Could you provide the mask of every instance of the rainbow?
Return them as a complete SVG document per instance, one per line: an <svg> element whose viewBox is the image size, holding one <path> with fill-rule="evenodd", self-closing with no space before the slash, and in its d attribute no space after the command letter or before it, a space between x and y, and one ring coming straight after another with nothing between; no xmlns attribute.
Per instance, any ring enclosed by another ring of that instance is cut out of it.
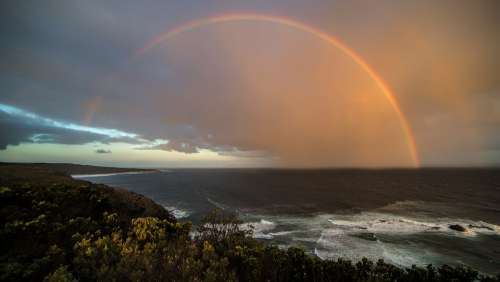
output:
<svg viewBox="0 0 500 282"><path fill-rule="evenodd" d="M387 84L363 58L345 44L338 39L319 29L292 19L284 17L269 15L235 13L237 14L227 14L197 19L174 27L147 42L144 46L135 52L132 59L140 56L162 43L182 33L186 32L208 25L237 21L254 21L265 22L282 25L309 33L326 42L334 46L348 56L368 74L374 81L398 115L401 127L405 134L406 141L414 167L419 167L420 163L414 136L408 121L402 111L400 106L393 93Z"/></svg>

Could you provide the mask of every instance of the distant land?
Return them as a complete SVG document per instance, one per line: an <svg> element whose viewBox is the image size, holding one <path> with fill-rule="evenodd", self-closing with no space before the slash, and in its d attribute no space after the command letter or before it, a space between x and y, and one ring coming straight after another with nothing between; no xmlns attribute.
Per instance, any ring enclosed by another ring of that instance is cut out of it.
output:
<svg viewBox="0 0 500 282"><path fill-rule="evenodd" d="M15 167L20 168L29 168L30 170L37 169L44 170L48 170L56 172L63 173L70 175L87 174L100 174L115 173L138 172L150 172L159 171L156 169L126 168L108 167L102 166L84 165L68 163L12 163L0 162L0 167L5 166Z"/></svg>

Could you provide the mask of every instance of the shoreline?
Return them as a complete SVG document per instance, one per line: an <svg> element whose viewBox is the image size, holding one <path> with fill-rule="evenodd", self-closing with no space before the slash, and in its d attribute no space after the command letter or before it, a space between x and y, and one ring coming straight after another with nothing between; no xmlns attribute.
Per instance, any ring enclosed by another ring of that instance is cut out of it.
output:
<svg viewBox="0 0 500 282"><path fill-rule="evenodd" d="M145 174L154 173L158 173L161 171L157 170L152 170L150 171L130 171L126 172L106 173L86 174L71 174L70 176L75 179L81 179L99 177L106 177L120 175Z"/></svg>

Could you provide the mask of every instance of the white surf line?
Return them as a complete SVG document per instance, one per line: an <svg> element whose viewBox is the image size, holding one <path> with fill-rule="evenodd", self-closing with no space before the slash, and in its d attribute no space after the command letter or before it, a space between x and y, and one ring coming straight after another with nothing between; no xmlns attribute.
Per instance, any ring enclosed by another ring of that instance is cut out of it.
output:
<svg viewBox="0 0 500 282"><path fill-rule="evenodd" d="M174 206L162 205L162 207L171 213L176 219L180 219L189 217L191 215L192 211L187 209L182 209Z"/></svg>
<svg viewBox="0 0 500 282"><path fill-rule="evenodd" d="M71 177L76 178L84 178L103 177L114 176L119 175L136 174L140 174L155 173L160 171L132 171L130 172L123 172L113 173L93 174L75 174L71 175Z"/></svg>

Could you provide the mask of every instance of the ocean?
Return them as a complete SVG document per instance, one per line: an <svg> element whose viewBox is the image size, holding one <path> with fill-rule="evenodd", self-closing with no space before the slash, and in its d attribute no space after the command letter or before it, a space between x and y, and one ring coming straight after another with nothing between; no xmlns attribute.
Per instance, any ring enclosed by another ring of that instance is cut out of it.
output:
<svg viewBox="0 0 500 282"><path fill-rule="evenodd" d="M172 169L149 173L116 174L77 176L82 179L115 187L120 187L145 195L169 210L180 220L192 221L195 226L211 209L218 208L237 213L240 219L254 227L254 237L281 247L298 246L324 259L346 258L356 261L364 257L376 260L380 258L401 267L448 264L453 265L467 265L485 273L492 274L500 272L500 169L457 169L358 170L354 169L309 170L261 169ZM465 231L451 229L455 225L463 227Z"/></svg>

